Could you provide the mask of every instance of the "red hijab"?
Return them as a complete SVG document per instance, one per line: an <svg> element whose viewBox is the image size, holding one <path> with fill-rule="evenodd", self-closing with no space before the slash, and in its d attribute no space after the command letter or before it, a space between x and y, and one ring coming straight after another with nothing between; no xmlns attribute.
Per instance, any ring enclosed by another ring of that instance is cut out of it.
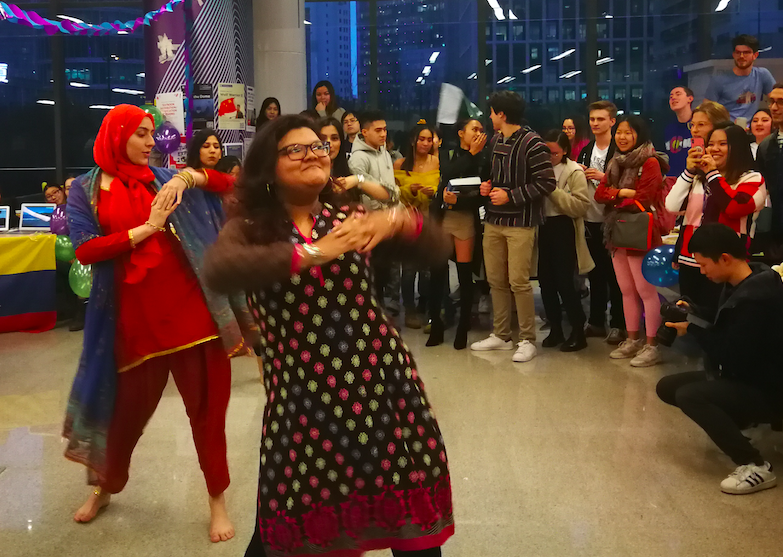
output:
<svg viewBox="0 0 783 557"><path fill-rule="evenodd" d="M142 225L149 219L151 203L156 193L153 185L155 178L148 165L138 165L131 162L127 154L127 143L146 117L154 125L153 117L138 107L130 105L119 105L109 111L104 119L94 145L94 160L104 173L114 177L110 185L111 198L109 209L110 218L123 230L129 230ZM165 241L160 234L156 234L141 243L123 257L123 265L125 272L124 281L132 284L140 282L146 275L148 269L156 266L161 262L163 251L161 242Z"/></svg>

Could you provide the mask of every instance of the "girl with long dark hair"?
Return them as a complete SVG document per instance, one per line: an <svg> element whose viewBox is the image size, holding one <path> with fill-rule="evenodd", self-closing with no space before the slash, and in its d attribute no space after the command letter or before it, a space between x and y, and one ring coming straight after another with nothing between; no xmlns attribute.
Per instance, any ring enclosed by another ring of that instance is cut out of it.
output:
<svg viewBox="0 0 783 557"><path fill-rule="evenodd" d="M198 169L214 169L223 155L223 146L221 141L214 130L204 129L194 134L187 147L186 165L191 168Z"/></svg>
<svg viewBox="0 0 783 557"><path fill-rule="evenodd" d="M754 115L750 123L750 131L754 138L750 145L753 157L756 158L759 144L773 132L773 123L770 110L768 108L764 108L757 111Z"/></svg>
<svg viewBox="0 0 783 557"><path fill-rule="evenodd" d="M340 101L331 82L324 80L317 83L312 92L311 107L317 112L320 117L329 117L341 121L342 117L345 113L345 109L339 106Z"/></svg>
<svg viewBox="0 0 783 557"><path fill-rule="evenodd" d="M668 170L668 164L657 157L655 149L651 142L646 122L640 117L633 115L621 118L615 133L615 141L618 151L608 164L605 176L596 190L595 200L608 206L605 219L605 239L607 247L612 251L612 261L623 298L623 305L628 338L619 345L609 356L614 359L631 358L631 365L635 367L647 367L659 363L660 359L656 338L657 331L661 323L660 302L656 288L643 277L641 269L645 253L617 247L612 244L612 236L619 214L639 211L637 202L658 216L653 233L653 247L661 244L661 236L669 232L663 225L665 212L663 176ZM645 318L646 343L640 331L642 312Z"/></svg>
<svg viewBox="0 0 783 557"><path fill-rule="evenodd" d="M278 118L281 114L281 105L277 98L269 97L262 102L260 115L258 119L259 127Z"/></svg>
<svg viewBox="0 0 783 557"><path fill-rule="evenodd" d="M238 187L239 215L228 222L206 259L207 283L220 292L245 292L262 332L262 348L265 352L264 379L268 400L263 421L256 530L245 555L253 557L296 554L342 556L389 548L398 556L436 557L453 531L450 479L443 440L411 355L374 296L369 262L379 241L389 249L388 257L408 256L428 260L445 258L445 238L416 212L399 208L368 212L318 201L331 176L330 149L307 119L287 115L264 127L252 144Z"/></svg>
<svg viewBox="0 0 783 557"><path fill-rule="evenodd" d="M431 154L435 148L436 129L422 120L411 130L405 150L405 157L394 163L396 182L400 189L400 202L427 215L431 200L436 195L440 179L440 166L438 156ZM405 310L405 326L414 329L421 329L422 325L419 313L427 313L427 297L429 293L428 272L416 270L410 266L404 267L401 276L401 286L403 303ZM418 275L419 302L418 309L415 301L416 281Z"/></svg>
<svg viewBox="0 0 783 557"><path fill-rule="evenodd" d="M674 212L685 206L685 210L680 212L684 217L678 244L679 281L681 294L688 297L699 309L704 318L711 319L717 311L722 287L704 276L688 247L691 238L698 227L705 223L720 222L729 225L739 234L751 239L755 233L755 221L766 200L766 190L762 175L753 171L755 164L745 130L729 122L717 123L707 137L704 153L694 148L689 153L685 171L677 180L666 198L666 207Z"/></svg>
<svg viewBox="0 0 783 557"><path fill-rule="evenodd" d="M570 145L568 156L571 161L576 161L583 148L590 143L589 127L584 116L576 115L564 119L562 127L562 132L566 134Z"/></svg>
<svg viewBox="0 0 783 557"><path fill-rule="evenodd" d="M482 123L476 119L468 119L458 123L459 148L449 157L444 156L441 160L441 180L437 195L431 207L431 213L434 219L441 220L444 231L450 235L453 243L460 290L460 316L453 347L458 350L466 349L474 295L473 266L474 253L481 230L478 209L484 204L477 187L474 195L456 193L449 188L449 181L459 178L482 177L483 152L487 139ZM431 321L431 331L426 346L437 346L444 342L444 324L441 318L441 311L448 284L448 264L432 267L429 317Z"/></svg>

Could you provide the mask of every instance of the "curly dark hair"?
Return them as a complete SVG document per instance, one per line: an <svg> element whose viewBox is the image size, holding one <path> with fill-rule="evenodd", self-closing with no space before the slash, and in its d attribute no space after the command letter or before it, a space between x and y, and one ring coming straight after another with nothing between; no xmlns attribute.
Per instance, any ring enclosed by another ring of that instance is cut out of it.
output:
<svg viewBox="0 0 783 557"><path fill-rule="evenodd" d="M234 212L235 218L243 218L244 234L252 243L265 244L287 240L291 232L291 222L286 208L277 193L276 178L277 161L279 156L277 146L286 134L297 129L310 129L317 135L320 130L307 118L299 115L284 115L266 124L256 136L246 155L243 170L236 184L236 195L238 203ZM339 198L333 194L328 181L322 192L321 199L327 198L336 202Z"/></svg>

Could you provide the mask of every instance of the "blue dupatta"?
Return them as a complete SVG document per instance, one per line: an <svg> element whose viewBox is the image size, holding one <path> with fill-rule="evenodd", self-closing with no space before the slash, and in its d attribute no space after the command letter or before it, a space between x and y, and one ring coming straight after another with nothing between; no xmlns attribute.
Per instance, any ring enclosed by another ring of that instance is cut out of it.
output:
<svg viewBox="0 0 783 557"><path fill-rule="evenodd" d="M92 264L93 282L86 313L83 350L67 407L63 433L68 442L65 454L66 458L84 464L92 472L89 476L90 484L97 484L105 477L106 443L114 408L117 369L114 350L116 326L114 271L115 261L109 260ZM250 354L251 341L244 341L244 334L252 335L257 329L250 314L244 296L238 295L229 297L215 293L205 286L203 274L203 259L207 248L216 240L224 219L220 199L215 195L198 188L184 191L182 203L169 218L190 264L202 288L207 305L217 326L225 349L229 357ZM101 169L96 168L75 180L70 193L67 209L71 240L75 249L90 240L103 235L97 216L97 203L100 186ZM175 175L174 171L161 168L151 168L155 177L154 188L158 190Z"/></svg>

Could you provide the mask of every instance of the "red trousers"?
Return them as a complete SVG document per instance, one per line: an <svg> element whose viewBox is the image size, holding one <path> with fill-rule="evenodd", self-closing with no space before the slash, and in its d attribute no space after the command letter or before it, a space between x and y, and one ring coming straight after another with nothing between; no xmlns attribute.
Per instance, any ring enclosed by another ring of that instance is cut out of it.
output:
<svg viewBox="0 0 783 557"><path fill-rule="evenodd" d="M118 374L115 408L107 439L107 469L106 480L100 487L110 493L119 493L126 486L132 453L146 425L157 407L171 372L183 400L190 423L200 465L205 477L209 494L214 497L221 494L230 484L226 452L225 419L230 394L231 365L220 340L214 340L168 355L153 358L132 369Z"/></svg>

